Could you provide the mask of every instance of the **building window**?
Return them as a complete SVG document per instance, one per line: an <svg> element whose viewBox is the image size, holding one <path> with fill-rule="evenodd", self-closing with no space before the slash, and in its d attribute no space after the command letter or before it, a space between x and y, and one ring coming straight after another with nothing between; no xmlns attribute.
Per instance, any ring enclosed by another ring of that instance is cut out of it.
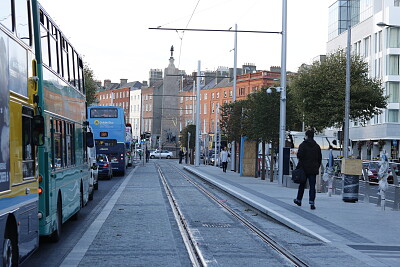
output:
<svg viewBox="0 0 400 267"><path fill-rule="evenodd" d="M369 57L370 51L370 39L371 39L369 35L368 37L364 39L364 57Z"/></svg>
<svg viewBox="0 0 400 267"><path fill-rule="evenodd" d="M206 92L204 95L204 99L207 100L208 98L208 94Z"/></svg>
<svg viewBox="0 0 400 267"><path fill-rule="evenodd" d="M381 58L377 58L379 59L375 59L375 77L381 77Z"/></svg>
<svg viewBox="0 0 400 267"><path fill-rule="evenodd" d="M204 107L204 112L203 110L204 114L207 114L207 105L205 102Z"/></svg>
<svg viewBox="0 0 400 267"><path fill-rule="evenodd" d="M216 97L218 100L219 96L219 92L216 93Z"/></svg>
<svg viewBox="0 0 400 267"><path fill-rule="evenodd" d="M192 114L193 110L193 109L192 105L189 105L189 114Z"/></svg>
<svg viewBox="0 0 400 267"><path fill-rule="evenodd" d="M180 116L184 115L183 114L183 110L181 106L180 108Z"/></svg>
<svg viewBox="0 0 400 267"><path fill-rule="evenodd" d="M215 93L212 93L212 99L216 98L215 97Z"/></svg>
<svg viewBox="0 0 400 267"><path fill-rule="evenodd" d="M212 113L214 113L214 103L212 103Z"/></svg>
<svg viewBox="0 0 400 267"><path fill-rule="evenodd" d="M152 104L149 104L149 111L152 111Z"/></svg>
<svg viewBox="0 0 400 267"><path fill-rule="evenodd" d="M399 110L395 109L389 109L388 112L388 122L391 123L398 123L398 116Z"/></svg>
<svg viewBox="0 0 400 267"><path fill-rule="evenodd" d="M394 0L394 6L398 6L396 7L400 6L400 0Z"/></svg>
<svg viewBox="0 0 400 267"><path fill-rule="evenodd" d="M377 32L379 33L375 33L375 52L378 53L376 52L381 52L382 50L382 31Z"/></svg>
<svg viewBox="0 0 400 267"><path fill-rule="evenodd" d="M387 92L389 97L388 100L389 103L396 103L400 102L399 95L399 82L388 82L387 85Z"/></svg>
<svg viewBox="0 0 400 267"><path fill-rule="evenodd" d="M180 103L183 103L183 97L180 97Z"/></svg>
<svg viewBox="0 0 400 267"><path fill-rule="evenodd" d="M188 114L188 105L186 105L185 108L185 114Z"/></svg>
<svg viewBox="0 0 400 267"><path fill-rule="evenodd" d="M230 90L229 96L232 97L233 93L232 94L232 90Z"/></svg>
<svg viewBox="0 0 400 267"><path fill-rule="evenodd" d="M379 124L381 120L380 121L380 116L382 115L378 114L380 115L374 115L374 124Z"/></svg>
<svg viewBox="0 0 400 267"><path fill-rule="evenodd" d="M399 55L388 55L387 65L387 69L388 75L398 75L400 74L399 69Z"/></svg>
<svg viewBox="0 0 400 267"><path fill-rule="evenodd" d="M388 47L391 48L400 48L400 28L399 28L392 27L388 28Z"/></svg>
<svg viewBox="0 0 400 267"><path fill-rule="evenodd" d="M225 91L224 91L224 98L228 97L227 96L227 92Z"/></svg>

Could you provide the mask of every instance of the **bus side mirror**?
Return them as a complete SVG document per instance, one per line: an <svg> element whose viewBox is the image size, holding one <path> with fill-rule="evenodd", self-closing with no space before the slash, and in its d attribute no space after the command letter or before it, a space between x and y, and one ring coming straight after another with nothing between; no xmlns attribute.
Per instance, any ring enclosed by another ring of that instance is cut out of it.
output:
<svg viewBox="0 0 400 267"><path fill-rule="evenodd" d="M335 140L333 140L332 143L336 146L337 145L337 141Z"/></svg>
<svg viewBox="0 0 400 267"><path fill-rule="evenodd" d="M41 115L35 115L33 118L33 144L37 146L41 146L44 145L45 141L44 136L44 117Z"/></svg>
<svg viewBox="0 0 400 267"><path fill-rule="evenodd" d="M87 147L92 148L94 147L94 143L93 134L92 132L87 132L86 135L86 141Z"/></svg>

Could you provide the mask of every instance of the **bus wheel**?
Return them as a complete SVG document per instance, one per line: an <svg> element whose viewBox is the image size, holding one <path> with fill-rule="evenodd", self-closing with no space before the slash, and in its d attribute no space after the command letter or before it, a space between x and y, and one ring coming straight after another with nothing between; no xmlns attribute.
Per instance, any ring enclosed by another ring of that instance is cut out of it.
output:
<svg viewBox="0 0 400 267"><path fill-rule="evenodd" d="M50 239L53 242L57 242L61 239L62 229L62 208L61 197L59 196L58 198L56 216L57 216L56 221L56 227L55 231L51 234Z"/></svg>
<svg viewBox="0 0 400 267"><path fill-rule="evenodd" d="M9 227L7 227L6 231L6 235L4 239L3 246L3 266L11 267L14 266L18 266L18 260L19 256L17 242L17 238L15 229L11 231L9 231Z"/></svg>

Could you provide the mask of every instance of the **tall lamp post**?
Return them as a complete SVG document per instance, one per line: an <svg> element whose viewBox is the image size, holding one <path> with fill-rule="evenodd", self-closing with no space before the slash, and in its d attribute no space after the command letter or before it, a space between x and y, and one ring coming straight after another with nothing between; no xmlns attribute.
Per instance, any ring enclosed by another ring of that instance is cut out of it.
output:
<svg viewBox="0 0 400 267"><path fill-rule="evenodd" d="M279 159L278 184L283 184L283 154L286 138L286 62L287 40L287 0L283 0L282 13L282 35L281 58L281 85L279 89L280 93L280 126L279 147Z"/></svg>
<svg viewBox="0 0 400 267"><path fill-rule="evenodd" d="M351 64L351 27L350 4L350 0L348 0L347 3L347 38L346 61L346 77L345 100L345 106L344 131L344 141L343 154L344 158L348 158L349 136L349 128L350 106L350 80L351 70L350 72Z"/></svg>

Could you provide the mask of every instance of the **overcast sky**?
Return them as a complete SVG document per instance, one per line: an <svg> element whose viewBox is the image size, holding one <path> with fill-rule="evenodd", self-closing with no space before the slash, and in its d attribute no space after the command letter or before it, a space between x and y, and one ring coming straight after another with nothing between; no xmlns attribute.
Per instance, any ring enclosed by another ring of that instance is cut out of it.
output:
<svg viewBox="0 0 400 267"><path fill-rule="evenodd" d="M189 73L197 70L197 61L201 60L201 70L215 70L220 66L233 67L234 33L228 33L148 30L152 27L218 29L228 29L236 24L240 30L281 31L282 19L282 0L154 0L150 1L136 0L70 0L66 1L52 0L39 1L88 64L94 72L95 78L100 80L109 79L116 83L122 78L132 81L148 80L150 68L163 69L168 66L171 44L175 49L174 55L176 67ZM310 63L313 58L326 52L328 16L328 7L334 0L287 0L288 5L287 46L287 69L295 72L302 63ZM258 69L268 70L272 66L281 66L281 34L238 33L238 67L246 63L255 63Z"/></svg>

